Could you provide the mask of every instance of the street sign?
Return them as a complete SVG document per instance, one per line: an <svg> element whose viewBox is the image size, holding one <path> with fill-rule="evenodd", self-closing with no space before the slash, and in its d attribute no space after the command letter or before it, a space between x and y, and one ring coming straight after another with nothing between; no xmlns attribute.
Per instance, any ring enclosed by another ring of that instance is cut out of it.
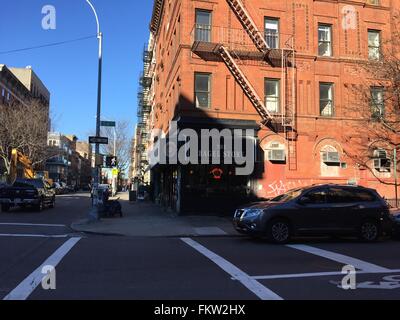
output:
<svg viewBox="0 0 400 320"><path fill-rule="evenodd" d="M108 138L106 137L89 137L89 143L92 144L102 144L107 145L108 143Z"/></svg>
<svg viewBox="0 0 400 320"><path fill-rule="evenodd" d="M101 121L101 126L106 127L116 127L116 122L114 121Z"/></svg>

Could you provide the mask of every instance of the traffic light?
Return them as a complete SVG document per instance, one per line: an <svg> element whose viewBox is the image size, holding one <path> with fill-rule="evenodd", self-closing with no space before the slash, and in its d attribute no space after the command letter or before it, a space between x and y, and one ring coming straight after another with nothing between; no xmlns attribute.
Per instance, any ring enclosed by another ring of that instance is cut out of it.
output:
<svg viewBox="0 0 400 320"><path fill-rule="evenodd" d="M107 156L106 159L106 167L109 168L113 168L117 166L117 157L111 156Z"/></svg>

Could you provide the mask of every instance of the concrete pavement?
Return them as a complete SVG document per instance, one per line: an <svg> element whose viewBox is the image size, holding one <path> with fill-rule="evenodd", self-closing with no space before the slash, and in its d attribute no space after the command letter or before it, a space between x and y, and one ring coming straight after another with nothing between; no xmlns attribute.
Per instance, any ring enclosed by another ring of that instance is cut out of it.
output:
<svg viewBox="0 0 400 320"><path fill-rule="evenodd" d="M189 216L179 216L172 212L165 211L157 205L149 202L129 202L127 192L119 195L123 210L123 218L118 217L112 218L105 218L95 222L90 221L86 219L82 219L71 224L71 228L76 231L106 235L115 235L145 237L181 237L187 236L191 237L196 236L239 236L232 226L231 217L203 215Z"/></svg>

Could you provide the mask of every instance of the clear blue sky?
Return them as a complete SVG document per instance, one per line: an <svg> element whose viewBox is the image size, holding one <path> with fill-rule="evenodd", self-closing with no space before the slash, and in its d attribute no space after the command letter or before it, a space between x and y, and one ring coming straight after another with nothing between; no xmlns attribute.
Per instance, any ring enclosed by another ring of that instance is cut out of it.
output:
<svg viewBox="0 0 400 320"><path fill-rule="evenodd" d="M30 65L51 92L51 103L52 111L55 115L55 129L65 134L75 134L82 140L86 139L88 133L93 132L95 127L97 87L97 65L98 44L97 39L93 38L85 41L59 46L17 53L0 55L0 64L18 67L24 67ZM142 52L149 35L149 25L153 1L149 0L91 0L98 12L104 35L103 88L102 113L105 119L130 120L132 133L136 118L136 100L139 74L142 68ZM96 34L96 25L94 15L85 0L2 0L1 5L0 34L0 52L78 38ZM57 30L42 30L42 7L46 5L52 5L56 8Z"/></svg>

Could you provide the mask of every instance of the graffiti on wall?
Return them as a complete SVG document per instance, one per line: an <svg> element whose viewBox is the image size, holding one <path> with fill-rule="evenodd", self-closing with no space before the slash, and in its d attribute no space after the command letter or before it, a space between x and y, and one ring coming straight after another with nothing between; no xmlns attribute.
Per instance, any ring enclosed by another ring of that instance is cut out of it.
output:
<svg viewBox="0 0 400 320"><path fill-rule="evenodd" d="M270 184L268 184L266 192L267 193L267 197L275 197L280 195L292 189L304 187L312 185L317 183L317 181L313 179L311 180L298 180L284 181L282 180L274 181Z"/></svg>

